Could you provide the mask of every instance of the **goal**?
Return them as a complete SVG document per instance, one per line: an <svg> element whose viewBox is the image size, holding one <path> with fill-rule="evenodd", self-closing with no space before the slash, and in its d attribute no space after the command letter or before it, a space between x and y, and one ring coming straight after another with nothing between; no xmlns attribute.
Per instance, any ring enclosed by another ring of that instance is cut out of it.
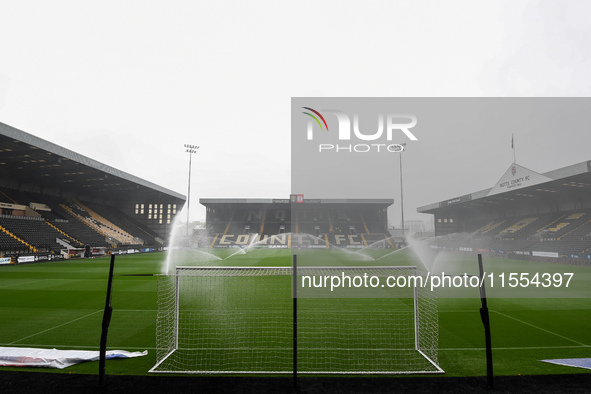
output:
<svg viewBox="0 0 591 394"><path fill-rule="evenodd" d="M157 338L156 363L150 372L213 374L236 373L293 373L295 364L298 373L333 374L386 374L441 373L437 358L438 332L437 298L426 288L416 285L397 288L382 287L374 292L347 293L343 296L321 295L306 291L304 277L351 276L366 275L378 278L383 284L388 277L416 278L424 277L413 267L307 267L297 269L297 312L294 317L291 267L177 267L175 274L158 276Z"/></svg>

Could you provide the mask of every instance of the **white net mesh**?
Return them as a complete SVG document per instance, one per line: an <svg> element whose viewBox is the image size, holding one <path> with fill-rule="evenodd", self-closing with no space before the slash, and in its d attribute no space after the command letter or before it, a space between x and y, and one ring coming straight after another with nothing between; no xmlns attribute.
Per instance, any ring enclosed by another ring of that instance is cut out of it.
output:
<svg viewBox="0 0 591 394"><path fill-rule="evenodd" d="M226 373L289 373L293 371L293 300L291 296L292 268L178 267L176 275L160 275L158 279L157 362L151 372ZM297 368L300 373L402 373L441 372L437 364L438 321L437 316L437 301L428 290L411 287L385 293L376 298L356 297L338 298L297 298ZM383 278L387 276L417 275L414 269L393 267L325 268L307 268L298 269L298 282L302 275L352 275L362 269L369 274Z"/></svg>

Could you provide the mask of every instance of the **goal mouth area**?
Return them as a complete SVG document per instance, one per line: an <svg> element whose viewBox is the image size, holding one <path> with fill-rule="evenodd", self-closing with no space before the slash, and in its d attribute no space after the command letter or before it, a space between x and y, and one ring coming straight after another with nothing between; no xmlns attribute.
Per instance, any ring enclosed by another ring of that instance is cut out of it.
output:
<svg viewBox="0 0 591 394"><path fill-rule="evenodd" d="M376 275L399 274L404 270L409 275L416 274L416 266L394 267L374 266L336 267L283 267L249 267L189 266L177 268L176 273L158 275L157 362L149 372L154 373L221 375L281 375L295 373L305 375L402 375L444 373L437 360L438 325L436 299L427 297L416 289L410 289L405 298L292 298L293 273L313 274L320 272L343 272L350 273L371 272ZM292 338L297 332L297 345L292 345ZM297 353L297 368L292 364ZM297 303L297 312L291 307Z"/></svg>
<svg viewBox="0 0 591 394"><path fill-rule="evenodd" d="M362 370L340 371L321 370L315 371L303 371L300 369L297 370L297 375L318 376L328 375L333 376L345 375L350 376L366 376L379 375L383 376L388 375L413 375L436 374L444 374L445 372L441 367L431 360L428 360L430 364L428 369L420 370L410 370L406 371L402 370L374 370L370 371ZM234 375L267 375L271 376L286 375L293 375L293 369L289 370L203 370L197 369L173 370L166 367L166 358L149 370L148 373L165 374L181 374L204 375L217 375L221 376ZM420 352L425 359L428 357ZM285 351L291 353L291 349ZM174 356L171 352L170 356Z"/></svg>

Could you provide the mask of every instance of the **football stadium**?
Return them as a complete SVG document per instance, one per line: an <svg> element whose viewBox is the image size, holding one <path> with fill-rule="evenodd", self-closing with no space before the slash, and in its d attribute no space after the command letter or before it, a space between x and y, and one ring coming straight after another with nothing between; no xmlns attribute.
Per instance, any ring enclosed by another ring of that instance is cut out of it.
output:
<svg viewBox="0 0 591 394"><path fill-rule="evenodd" d="M393 199L310 199L298 194L265 199L201 198L206 211L206 227L187 231L175 221L186 201L186 197L0 122L0 349L0 386L4 392L75 390L120 392L134 390L155 391L326 392L584 392L591 387L591 312L591 160L543 173L512 163L498 182L485 189L421 207L417 212L434 216L434 233L394 233L388 226L388 208L398 203ZM98 360L102 339L106 339L107 360ZM75 352L52 358L42 351L53 350Z"/></svg>

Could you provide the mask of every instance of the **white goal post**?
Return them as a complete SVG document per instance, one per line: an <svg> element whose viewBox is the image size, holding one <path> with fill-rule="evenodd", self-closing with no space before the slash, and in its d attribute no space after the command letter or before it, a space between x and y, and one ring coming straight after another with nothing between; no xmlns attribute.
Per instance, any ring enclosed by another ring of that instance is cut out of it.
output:
<svg viewBox="0 0 591 394"><path fill-rule="evenodd" d="M437 300L428 287L412 286L392 290L387 288L378 296L316 297L298 289L297 309L297 325L293 324L292 267L177 267L175 274L158 275L158 304L156 331L156 364L149 372L211 374L259 374L292 373L294 369L294 352L297 352L297 372L301 374L392 374L443 373L438 364L438 319ZM379 278L422 276L414 267L306 267L297 269L298 288L302 285L302 276L352 276L365 274ZM297 326L297 348L293 346L294 326Z"/></svg>

